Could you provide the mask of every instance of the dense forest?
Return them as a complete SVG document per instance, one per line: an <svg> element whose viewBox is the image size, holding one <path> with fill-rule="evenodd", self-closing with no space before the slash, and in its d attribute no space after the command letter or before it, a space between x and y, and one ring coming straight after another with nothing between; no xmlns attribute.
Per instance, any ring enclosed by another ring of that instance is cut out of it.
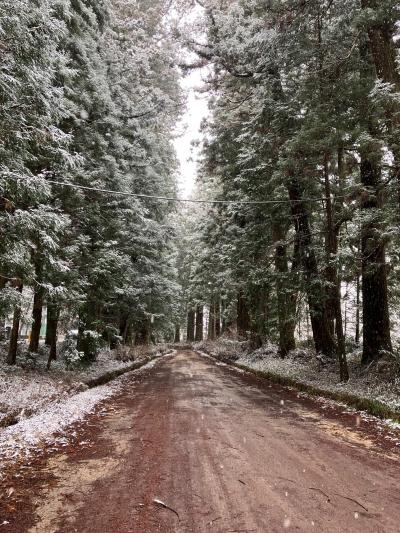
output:
<svg viewBox="0 0 400 533"><path fill-rule="evenodd" d="M213 339L223 334L245 339L255 348L267 341L277 343L283 358L310 332L316 352L339 361L341 379L347 380L346 352L362 343L362 364L368 365L385 355L396 356L399 301L400 144L398 130L400 115L398 52L398 6L394 0L210 0L172 3L161 0L5 0L0 5L0 39L2 50L0 77L1 134L0 207L0 319L13 316L7 355L10 365L16 361L21 320L31 320L29 351L37 352L44 309L47 315L46 343L50 348L49 360L56 358L58 332L77 327L75 352L90 361L98 339L108 344ZM177 197L177 163L173 145L177 122L185 105L179 78L196 69L203 71L211 115L203 123L198 176L194 200L204 200L187 206L153 197ZM33 295L32 316L23 318L25 300Z"/></svg>
<svg viewBox="0 0 400 533"><path fill-rule="evenodd" d="M305 326L309 322L316 351L339 360L342 379L347 379L346 350L362 342L362 363L366 365L395 350L398 309L400 174L398 35L398 7L393 0L250 1L204 2L204 39L188 39L188 46L197 55L197 67L212 66L209 78L211 117L204 125L204 138L198 190L217 202L192 221L192 257L186 267L188 314L188 338L195 338L194 317L206 304L210 312L208 335L212 339L235 325L239 337L250 336L255 346L270 338L278 343L282 358L292 351Z"/></svg>
<svg viewBox="0 0 400 533"><path fill-rule="evenodd" d="M88 0L9 0L0 4L0 39L2 51L0 79L1 131L0 206L0 314L3 319L12 312L13 318L8 353L8 363L15 364L21 318L31 319L30 352L38 351L43 309L47 310L46 342L51 348L51 358L55 358L59 321L77 327L77 352L90 361L99 337L113 345L119 338L124 342L149 342L151 321L155 334L165 334L176 306L178 287L175 280L172 249L170 243L172 228L168 218L170 205L129 195L175 195L176 159L172 144L174 126L182 104L175 45L168 37L165 26L166 2ZM32 317L22 317L25 301L34 292Z"/></svg>

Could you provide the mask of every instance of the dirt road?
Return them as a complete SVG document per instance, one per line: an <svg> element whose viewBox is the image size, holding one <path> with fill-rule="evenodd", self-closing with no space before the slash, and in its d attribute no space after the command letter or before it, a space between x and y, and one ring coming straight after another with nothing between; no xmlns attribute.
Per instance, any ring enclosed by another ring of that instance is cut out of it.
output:
<svg viewBox="0 0 400 533"><path fill-rule="evenodd" d="M52 454L41 468L39 488L34 489L36 496L35 524L26 517L14 531L80 533L259 532L291 531L342 532L400 532L399 464L395 448L375 426L329 405L324 408L318 402L299 397L296 393L218 365L191 352L181 352L172 358L167 358L139 378L133 378L119 397L108 403L106 412L92 417L80 431L79 442L64 454Z"/></svg>

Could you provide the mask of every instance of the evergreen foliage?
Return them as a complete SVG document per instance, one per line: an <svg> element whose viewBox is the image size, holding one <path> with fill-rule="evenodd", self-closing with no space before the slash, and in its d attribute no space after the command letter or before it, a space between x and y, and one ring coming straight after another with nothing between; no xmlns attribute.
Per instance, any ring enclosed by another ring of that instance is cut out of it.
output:
<svg viewBox="0 0 400 533"><path fill-rule="evenodd" d="M33 2L18 0L0 5L0 39L3 52L0 72L1 138L0 211L1 317L14 312L14 334L10 343L9 363L15 362L21 307L27 288L35 294L30 349L37 352L43 308L47 306L48 324L47 344L53 345L51 358L55 357L58 321L66 321L78 330L77 349L89 360L95 356L92 339L99 335L112 345L121 341L149 342L173 334L174 314L178 291L173 263L171 205L82 189L86 187L132 193L174 195L176 164L172 143L174 126L182 106L176 48L165 27L165 6L162 0L152 4L139 0L40 0ZM69 184L62 187L54 182Z"/></svg>
<svg viewBox="0 0 400 533"><path fill-rule="evenodd" d="M226 300L225 307L237 321L237 331L259 342L268 339L278 341L282 357L295 347L295 327L304 324L308 312L316 351L339 360L342 379L347 379L342 301L345 285L362 310L353 316L357 323L351 332L359 342L360 321L363 332L363 363L374 361L393 350L391 338L398 314L396 289L397 267L399 191L398 153L399 89L397 18L395 1L377 2L373 0L259 1L210 2L202 3L201 24L205 39L184 35L189 50L197 54L200 65L209 64L212 70L207 84L212 95L211 114L204 139L199 188L213 188L215 199L251 202L247 204L223 204L208 210L199 239L205 249L193 269L202 272L203 287L215 279L221 296ZM270 203L254 205L260 199ZM214 304L209 300L210 316Z"/></svg>

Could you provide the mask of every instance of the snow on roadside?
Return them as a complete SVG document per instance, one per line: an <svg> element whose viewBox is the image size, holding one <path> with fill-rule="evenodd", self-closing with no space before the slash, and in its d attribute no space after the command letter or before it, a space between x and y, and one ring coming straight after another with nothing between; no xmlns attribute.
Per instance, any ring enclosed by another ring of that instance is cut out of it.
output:
<svg viewBox="0 0 400 533"><path fill-rule="evenodd" d="M288 377L296 381L329 392L346 392L364 398L376 399L396 410L400 410L400 392L398 378L393 379L390 384L380 376L366 376L354 375L347 384L339 383L337 374L334 370L325 368L316 370L311 357L295 360L299 353L294 352L291 357L284 359L279 358L276 347L269 345L250 353L242 352L231 340L227 346L223 339L212 343L208 342L195 345L196 352L202 357L213 360L215 365L229 367L239 373L250 373L254 370L267 372L284 377ZM358 418L374 423L384 439L391 441L400 449L400 423L390 419L383 420L364 411L357 410L343 402L322 396L316 396L306 392L298 391L297 396L311 399L319 403L324 410L329 407L357 414ZM242 368L225 363L224 359L229 362L233 361ZM232 350L226 355L226 348ZM295 390L295 387L288 386L289 389Z"/></svg>
<svg viewBox="0 0 400 533"><path fill-rule="evenodd" d="M31 417L23 420L16 424L0 431L0 459L16 459L22 456L28 456L42 445L57 442L61 443L66 442L66 437L55 438L54 434L62 431L68 426L83 419L88 414L92 412L100 402L112 396L118 389L118 383L112 383L82 392L67 398L65 402L52 402L46 409Z"/></svg>
<svg viewBox="0 0 400 533"><path fill-rule="evenodd" d="M259 357L259 354L254 353L250 354L244 354L239 357L236 362L253 370L269 372L293 379L310 386L315 387L331 392L338 392L351 394L377 401L387 405L390 409L400 411L400 384L398 379L391 382L381 379L377 376L369 375L362 376L351 373L350 380L346 383L339 382L337 371L328 369L323 369L317 370L315 366L315 361L309 361L297 360L290 357L283 359L269 355L268 354L264 357Z"/></svg>
<svg viewBox="0 0 400 533"><path fill-rule="evenodd" d="M58 398L62 399L68 396L71 388L71 382L63 380L58 376L48 376L42 374L28 373L15 369L14 373L9 370L4 371L0 367L0 421L10 415L12 415L19 419L28 416L37 411Z"/></svg>
<svg viewBox="0 0 400 533"><path fill-rule="evenodd" d="M214 342L207 341L193 345L196 350L208 354L222 362L233 362L253 370L271 373L300 382L308 386L335 393L346 393L372 400L378 401L395 411L400 411L400 372L393 367L382 368L383 372L378 369L370 369L366 371L361 367L358 353L348 354L350 380L346 383L340 383L337 363L317 355L309 349L296 349L283 359L279 357L277 345L268 344L254 351L250 351L245 343L229 339L221 338Z"/></svg>
<svg viewBox="0 0 400 533"><path fill-rule="evenodd" d="M57 444L62 446L68 444L69 438L74 436L74 432L68 434L67 429L70 425L83 420L89 414L94 412L101 402L111 397L119 391L130 378L130 372L107 384L83 391L67 398L63 402L55 401L51 403L35 415L22 420L17 424L0 430L0 479L2 467L9 460L13 461L30 456L41 449L44 445ZM140 368L132 372L137 375L154 367L162 356L158 356Z"/></svg>
<svg viewBox="0 0 400 533"><path fill-rule="evenodd" d="M283 359L279 357L277 346L268 343L256 351L248 351L248 347L245 343L221 337L218 341L198 343L194 347L203 356L216 358L220 362L233 362L251 370L267 372L331 393L345 393L362 398L378 401L395 411L400 411L400 375L393 366L384 368L384 373L376 369L370 369L366 372L359 363L359 354L353 353L348 355L350 375L350 379L346 384L339 381L337 364L330 362L308 349L296 349ZM325 402L330 401L324 398Z"/></svg>
<svg viewBox="0 0 400 533"><path fill-rule="evenodd" d="M150 355L156 356L164 354L166 348L162 346L153 348L146 353L137 353L135 357L124 360L118 359L118 353L107 350L102 350L93 364L88 367L74 370L67 370L62 359L57 360L53 364L50 372L46 370L47 355L38 355L34 366L28 366L22 356L18 362L19 364L13 367L6 364L4 353L0 353L0 427L12 422L21 421L37 413L55 401L64 402L68 398L87 389L85 382L116 370L122 370L131 366L133 362Z"/></svg>

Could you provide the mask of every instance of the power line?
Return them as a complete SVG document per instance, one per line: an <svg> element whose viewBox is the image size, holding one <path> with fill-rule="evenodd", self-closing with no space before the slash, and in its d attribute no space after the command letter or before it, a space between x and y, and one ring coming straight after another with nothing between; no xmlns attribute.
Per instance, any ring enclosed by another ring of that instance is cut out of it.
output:
<svg viewBox="0 0 400 533"><path fill-rule="evenodd" d="M286 204L287 203L299 203L305 201L326 201L330 199L325 197L315 198L303 198L293 201L289 199L285 200L261 200L257 201L243 200L214 200L192 199L142 194L111 190L107 189L79 185L67 182L61 182L53 180L46 180L47 183L71 188L116 195L129 197L151 199L155 200L168 201L183 203L210 204L223 204L227 205L231 204L250 205ZM346 196L335 196L335 198L346 198Z"/></svg>

